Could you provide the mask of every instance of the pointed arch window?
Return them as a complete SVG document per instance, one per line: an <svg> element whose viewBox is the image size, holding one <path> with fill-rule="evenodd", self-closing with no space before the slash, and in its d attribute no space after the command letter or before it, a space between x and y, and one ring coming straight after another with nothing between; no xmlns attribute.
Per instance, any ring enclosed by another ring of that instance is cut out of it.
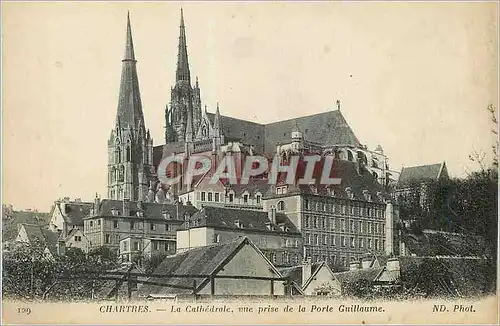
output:
<svg viewBox="0 0 500 326"><path fill-rule="evenodd" d="M115 163L121 163L121 152L120 147L116 147L115 152Z"/></svg>
<svg viewBox="0 0 500 326"><path fill-rule="evenodd" d="M119 171L119 175L118 182L124 182L124 167L122 166L120 166Z"/></svg>
<svg viewBox="0 0 500 326"><path fill-rule="evenodd" d="M131 150L130 145L127 145L126 150L126 161L129 162L131 161Z"/></svg>

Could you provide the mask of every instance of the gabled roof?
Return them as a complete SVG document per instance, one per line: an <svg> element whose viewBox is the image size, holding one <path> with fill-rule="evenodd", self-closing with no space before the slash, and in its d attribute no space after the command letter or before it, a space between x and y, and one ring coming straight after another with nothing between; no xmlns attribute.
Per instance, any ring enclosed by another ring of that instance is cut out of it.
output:
<svg viewBox="0 0 500 326"><path fill-rule="evenodd" d="M322 267L326 266L333 275L333 273L327 263L323 261L324 262L317 262L312 264L311 269L311 274L304 284L302 284L303 265L299 265L290 267L280 268L278 269L283 276L283 277L288 278L293 282L299 285L304 290L309 284L315 278L317 273L319 272Z"/></svg>
<svg viewBox="0 0 500 326"><path fill-rule="evenodd" d="M151 203L146 203L142 202L141 205L144 218L151 219L159 219L164 220L163 213L165 210L170 215L170 219L175 220L184 220L184 214L191 215L198 211L194 206L188 205L183 205ZM118 215L123 217L123 201L117 200L104 199L100 201L98 212L91 217L112 216L112 209L114 208L118 210L120 214ZM125 205L128 205L130 212L129 217L139 218L136 213L141 210L138 206L138 202L130 201Z"/></svg>
<svg viewBox="0 0 500 326"><path fill-rule="evenodd" d="M43 213L32 211L13 211L8 212L8 218L2 215L2 241L5 242L10 241L15 239L18 233L18 225L25 223L29 224L33 224L45 226L49 224L50 218L50 213Z"/></svg>
<svg viewBox="0 0 500 326"><path fill-rule="evenodd" d="M90 202L80 202L72 201L64 203L64 212L63 209L62 203L64 202L59 200L55 202L54 209L58 209L61 213L68 224L73 225L79 226L83 226L83 219L89 216L91 210L94 204Z"/></svg>
<svg viewBox="0 0 500 326"><path fill-rule="evenodd" d="M246 231L257 231L269 233L288 234L300 234L299 230L295 226L284 213L276 213L276 225L273 225L273 230L268 230L268 223L270 223L268 212L244 209L237 209L212 206L205 206L198 212L188 218L182 228L189 228L188 223L196 221L195 227L209 227L229 229L236 229L243 232ZM284 224L285 228L288 228L288 232L276 226L282 224ZM243 226L243 228L239 228L236 224L238 220Z"/></svg>
<svg viewBox="0 0 500 326"><path fill-rule="evenodd" d="M385 267L371 267L373 268L368 268L345 271L345 272L334 273L334 276L342 283L351 282L355 282L361 280L374 281L382 271Z"/></svg>
<svg viewBox="0 0 500 326"><path fill-rule="evenodd" d="M29 241L32 244L37 242L49 249L52 254L57 254L58 235L57 233L43 227L43 226L32 224L28 224L24 223L20 225L20 228L24 228Z"/></svg>
<svg viewBox="0 0 500 326"><path fill-rule="evenodd" d="M407 186L413 183L418 183L430 181L436 181L440 179L442 175L448 176L446 171L445 162L436 164L407 167L403 168L399 177L397 186L399 188L403 186Z"/></svg>
<svg viewBox="0 0 500 326"><path fill-rule="evenodd" d="M272 123L265 125L265 152L275 152L277 142L288 143L291 138L291 132L297 124L301 131L303 132L304 138L307 141L325 145L341 145L357 147L360 143L345 119L340 110L335 110L291 119Z"/></svg>
<svg viewBox="0 0 500 326"><path fill-rule="evenodd" d="M281 275L250 240L246 237L240 237L231 242L217 244L193 249L165 258L153 273L156 274L193 275L216 275L237 253L242 248L246 245L250 245L255 250L267 261L271 269L281 278ZM165 278L151 277L147 281L177 286L192 287L195 280L198 289L202 289L210 279L201 277L175 278ZM138 289L141 295L174 293L179 294L190 294L193 290L175 288L157 285L153 285L145 284Z"/></svg>

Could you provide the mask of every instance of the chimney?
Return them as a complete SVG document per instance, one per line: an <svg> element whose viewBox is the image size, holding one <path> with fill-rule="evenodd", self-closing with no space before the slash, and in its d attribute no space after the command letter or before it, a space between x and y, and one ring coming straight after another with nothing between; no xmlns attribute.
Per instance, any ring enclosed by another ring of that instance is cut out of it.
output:
<svg viewBox="0 0 500 326"><path fill-rule="evenodd" d="M350 262L350 266L349 270L356 270L360 269L360 262L357 260L355 260Z"/></svg>
<svg viewBox="0 0 500 326"><path fill-rule="evenodd" d="M307 257L309 258L305 258L302 265L302 286L305 284L310 277L312 273L312 264L311 257Z"/></svg>
<svg viewBox="0 0 500 326"><path fill-rule="evenodd" d="M99 211L100 202L100 198L99 198L97 193L96 193L94 201L94 205L93 209L94 208L93 212L95 212L92 214L97 215Z"/></svg>
<svg viewBox="0 0 500 326"><path fill-rule="evenodd" d="M394 229L394 209L393 205L389 199L386 204L385 215L385 251L386 255L391 256L395 255L394 254L394 237L393 233Z"/></svg>
<svg viewBox="0 0 500 326"><path fill-rule="evenodd" d="M273 206L271 206L268 212L268 217L270 221L272 224L276 224L276 208Z"/></svg>
<svg viewBox="0 0 500 326"><path fill-rule="evenodd" d="M129 204L131 199L125 198L123 200L123 211L122 215L125 216L130 216L130 208Z"/></svg>
<svg viewBox="0 0 500 326"><path fill-rule="evenodd" d="M59 240L57 244L57 254L61 256L64 256L65 254L65 244L63 240Z"/></svg>

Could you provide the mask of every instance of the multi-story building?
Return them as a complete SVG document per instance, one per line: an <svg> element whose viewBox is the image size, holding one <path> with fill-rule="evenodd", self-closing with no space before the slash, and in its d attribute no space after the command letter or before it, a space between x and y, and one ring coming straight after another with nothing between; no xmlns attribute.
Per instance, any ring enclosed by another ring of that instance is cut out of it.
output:
<svg viewBox="0 0 500 326"><path fill-rule="evenodd" d="M144 203L140 201L118 200L110 200L106 199L102 200L96 199L94 206L89 217L84 219L84 232L90 243L90 247L93 248L102 246L117 250L122 239L133 236L150 239L157 239L171 242L170 247L170 251L174 251L174 244L177 229L181 226L184 221L197 211L195 207L188 205L174 204Z"/></svg>
<svg viewBox="0 0 500 326"><path fill-rule="evenodd" d="M83 219L89 215L90 211L93 206L93 202L85 202L78 198L73 201L68 197L54 201L50 215L49 229L59 234L62 238L66 238L70 233L74 233L73 230L76 229L83 231L83 226L84 224Z"/></svg>
<svg viewBox="0 0 500 326"><path fill-rule="evenodd" d="M301 262L302 244L302 236L296 227L284 213L277 213L273 208L267 212L251 210L206 206L185 221L182 228L177 231L177 244L179 252L213 244L230 242L239 237L246 236L263 252L275 266L289 266Z"/></svg>
<svg viewBox="0 0 500 326"><path fill-rule="evenodd" d="M313 262L328 261L331 265L336 264L347 266L351 260L357 259L367 253L381 253L394 254L393 226L398 217L397 207L386 201L384 192L380 184L376 182L370 172L361 168L354 162L336 160L334 164L336 176L341 179L341 185L332 185L325 187L319 184L301 185L277 185L273 187L264 199L264 211L272 207L276 207L278 211L286 214L302 233L304 244L304 257L311 257Z"/></svg>
<svg viewBox="0 0 500 326"><path fill-rule="evenodd" d="M176 253L176 237L171 235L159 238L157 237L145 237L141 235L129 235L121 239L119 247L119 255L122 261L136 262L144 258L150 258L156 255L171 255Z"/></svg>

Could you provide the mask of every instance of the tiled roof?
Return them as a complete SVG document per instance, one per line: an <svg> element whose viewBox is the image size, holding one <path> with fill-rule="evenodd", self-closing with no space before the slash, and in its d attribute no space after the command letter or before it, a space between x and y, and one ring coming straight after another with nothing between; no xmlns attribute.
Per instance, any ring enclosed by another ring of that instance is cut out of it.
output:
<svg viewBox="0 0 500 326"><path fill-rule="evenodd" d="M343 272L338 273L334 273L334 275L341 283L350 282L355 282L361 280L374 281L375 279L383 269L385 267L376 267L374 268L370 268L351 270Z"/></svg>
<svg viewBox="0 0 500 326"><path fill-rule="evenodd" d="M379 202L383 202L386 193L382 185L377 182L369 171L362 167L361 166L358 170L357 163L353 162L334 159L332 169L331 178L340 178L342 182L338 185L331 185L327 186L319 184L320 180L319 178L316 180L315 193L309 185L289 186L288 194L298 192L305 194L315 194L327 196L332 196L328 192L328 188L333 192L335 197L348 198L346 190L350 188L354 196L354 199L365 200L363 191L366 190L371 194L371 201L376 203ZM271 197L276 196L271 190L268 192L266 197ZM377 197L379 192L382 196L382 198Z"/></svg>
<svg viewBox="0 0 500 326"><path fill-rule="evenodd" d="M184 219L184 214L191 215L198 211L194 206L188 205L161 204L155 203L145 203L144 201L141 205L144 218L153 219L164 219L163 212L165 211L170 215L170 219L176 220L175 219L182 220ZM105 216L112 216L112 209L115 208L120 212L119 216L123 216L123 201L117 200L103 199L100 203L98 213L92 217ZM128 205L130 212L129 217L135 217L139 218L136 213L141 210L138 207L138 202L130 201Z"/></svg>
<svg viewBox="0 0 500 326"><path fill-rule="evenodd" d="M241 141L242 143L251 145L255 146L256 151L260 153L264 151L265 126L261 124L249 121L226 116L221 115L222 131L226 142L231 141ZM211 113L207 113L210 120L213 121L215 114Z"/></svg>
<svg viewBox="0 0 500 326"><path fill-rule="evenodd" d="M442 163L410 167L404 167L401 172L400 176L398 180L398 187L404 186L408 185L412 183L417 183L434 180L438 180L440 176L441 171L444 166L444 162Z"/></svg>
<svg viewBox="0 0 500 326"><path fill-rule="evenodd" d="M231 255L241 248L244 244L250 241L245 237L241 237L231 242L218 244L197 248L168 257L159 265L153 273L158 274L193 275L212 275L217 273L219 267L222 267ZM162 278L152 277L147 280L164 284L192 287L195 280L198 288L207 278ZM145 284L138 289L141 295L155 294L184 293L188 294L193 292L188 289L179 289L154 285Z"/></svg>
<svg viewBox="0 0 500 326"><path fill-rule="evenodd" d="M291 132L297 123L299 128L302 132L306 141L313 142L325 145L333 145L360 146L359 141L343 116L340 110L335 110L297 118L272 123L265 125L265 152L274 152L276 147L276 142L287 143L291 141Z"/></svg>
<svg viewBox="0 0 500 326"><path fill-rule="evenodd" d="M2 241L4 242L13 240L16 238L18 231L18 225L25 223L30 224L35 224L45 226L49 223L51 216L49 213L42 213L30 211L15 211L11 210L13 211L8 212L8 216L2 216Z"/></svg>
<svg viewBox="0 0 500 326"><path fill-rule="evenodd" d="M63 206L61 201L56 201L55 205L55 209L60 209L67 223L71 225L83 226L83 219L89 216L91 210L94 204L90 202L71 202L65 203L63 212Z"/></svg>
<svg viewBox="0 0 500 326"><path fill-rule="evenodd" d="M325 265L326 267L326 262L317 262L312 264L311 269L311 274L305 284L302 284L302 279L303 265L291 266L293 267L278 268L279 272L281 273L283 277L288 278L292 281L299 285L304 286L308 284L322 266Z"/></svg>
<svg viewBox="0 0 500 326"><path fill-rule="evenodd" d="M276 225L274 225L273 230L269 230L266 224L270 222L268 215L268 212L254 210L238 209L210 206L205 206L198 212L191 216L183 226L183 228L187 228L187 223L191 223L193 221L197 221L194 227L201 227L205 226L219 228L237 229L243 231L247 231L251 230L270 233L268 232L283 234L299 234L299 231L293 223L288 218L285 214L276 212ZM288 232L282 230L276 226L282 223L288 228ZM243 224L243 228L239 228L235 223L237 221Z"/></svg>
<svg viewBox="0 0 500 326"><path fill-rule="evenodd" d="M43 245L47 247L53 254L57 253L58 234L43 227L43 226L32 224L26 224L24 223L20 225L25 229L28 239L31 243L38 242Z"/></svg>

